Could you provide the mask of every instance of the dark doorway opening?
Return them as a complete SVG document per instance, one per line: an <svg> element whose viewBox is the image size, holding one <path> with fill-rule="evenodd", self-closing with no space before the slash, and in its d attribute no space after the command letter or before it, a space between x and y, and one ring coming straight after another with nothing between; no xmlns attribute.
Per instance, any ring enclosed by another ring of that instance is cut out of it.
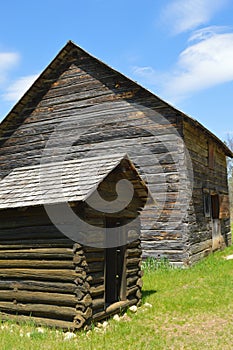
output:
<svg viewBox="0 0 233 350"><path fill-rule="evenodd" d="M106 307L116 302L126 299L126 286L125 263L125 245L120 245L112 247L110 246L105 249L105 301ZM110 241L110 243L114 241L116 243L122 243L122 239L124 232L124 228L120 222L116 221L114 226L113 220L106 220L106 242ZM108 238L111 234L115 236L114 240Z"/></svg>
<svg viewBox="0 0 233 350"><path fill-rule="evenodd" d="M213 194L215 195L211 195L211 204L212 218L215 219L219 219L219 213L220 209L219 196L218 194Z"/></svg>

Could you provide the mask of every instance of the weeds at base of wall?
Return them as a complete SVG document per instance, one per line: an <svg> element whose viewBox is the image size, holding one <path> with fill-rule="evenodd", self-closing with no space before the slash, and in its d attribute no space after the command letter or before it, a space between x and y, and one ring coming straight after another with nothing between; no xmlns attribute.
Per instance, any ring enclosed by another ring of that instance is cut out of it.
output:
<svg viewBox="0 0 233 350"><path fill-rule="evenodd" d="M158 270L170 270L176 268L171 264L170 264L168 259L164 257L165 258L159 258L147 257L142 263L142 270L146 272L148 272Z"/></svg>

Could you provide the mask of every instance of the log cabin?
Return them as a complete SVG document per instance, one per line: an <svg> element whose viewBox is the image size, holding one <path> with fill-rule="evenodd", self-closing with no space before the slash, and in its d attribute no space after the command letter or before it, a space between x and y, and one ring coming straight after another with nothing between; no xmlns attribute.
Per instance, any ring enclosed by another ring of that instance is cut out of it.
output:
<svg viewBox="0 0 233 350"><path fill-rule="evenodd" d="M0 319L23 321L29 320L38 325L54 326L72 330L88 327L92 324L117 312L122 312L126 307L140 304L141 298L142 276L141 267L140 220L139 215L148 198L148 188L126 154L116 154L97 157L91 157L54 163L42 164L16 168L1 181L0 228L1 235L0 248ZM104 211L99 210L99 195L109 210L103 206ZM121 181L123 181L122 190L116 197L116 191ZM117 196L115 207L111 205ZM132 194L129 201L129 190ZM76 216L83 220L77 221ZM58 187L62 183L62 189ZM68 207L70 212L66 212Z"/></svg>
<svg viewBox="0 0 233 350"><path fill-rule="evenodd" d="M69 41L41 74L31 87L13 108L0 124L0 176L2 180L16 169L45 163L67 161L99 156L127 153L148 187L155 203L145 207L141 214L141 237L143 257L166 258L173 264L179 266L188 266L217 249L221 249L231 244L231 238L226 158L233 155L223 142L196 120L188 116L138 84L94 57L74 43Z"/></svg>

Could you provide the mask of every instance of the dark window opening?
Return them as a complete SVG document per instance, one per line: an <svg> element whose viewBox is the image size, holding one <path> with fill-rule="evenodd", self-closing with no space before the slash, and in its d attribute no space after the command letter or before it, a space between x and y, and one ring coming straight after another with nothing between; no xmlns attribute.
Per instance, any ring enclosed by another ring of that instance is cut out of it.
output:
<svg viewBox="0 0 233 350"><path fill-rule="evenodd" d="M211 197L209 193L204 193L204 213L205 217L211 217Z"/></svg>
<svg viewBox="0 0 233 350"><path fill-rule="evenodd" d="M211 195L211 206L212 218L215 219L219 219L220 207L219 199L219 195L217 194L213 194L215 195Z"/></svg>
<svg viewBox="0 0 233 350"><path fill-rule="evenodd" d="M212 194L206 191L203 193L204 207L204 213L205 217L208 217L214 219L219 219L220 217L220 196L217 194Z"/></svg>

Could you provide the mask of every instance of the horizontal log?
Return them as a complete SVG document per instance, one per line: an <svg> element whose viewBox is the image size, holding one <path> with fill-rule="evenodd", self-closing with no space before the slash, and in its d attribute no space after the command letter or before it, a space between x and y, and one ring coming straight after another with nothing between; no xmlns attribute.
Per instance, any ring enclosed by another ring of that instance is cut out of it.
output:
<svg viewBox="0 0 233 350"><path fill-rule="evenodd" d="M129 266L128 268L127 266L126 272L126 276L127 278L130 277L137 275L139 275L140 271L141 271L139 266L133 267L135 266Z"/></svg>
<svg viewBox="0 0 233 350"><path fill-rule="evenodd" d="M144 250L143 253L143 258L145 259L148 257L152 257L156 259L160 259L164 257L168 258L170 262L175 263L182 263L188 259L189 259L189 255L188 252L179 251L169 250L164 251L162 250Z"/></svg>
<svg viewBox="0 0 233 350"><path fill-rule="evenodd" d="M127 257L126 260L126 264L127 268L129 266L133 266L131 265L135 266L140 265L141 261L141 257L136 257L130 258L132 257Z"/></svg>
<svg viewBox="0 0 233 350"><path fill-rule="evenodd" d="M72 249L66 248L34 248L36 249L7 250L3 251L2 249L0 252L0 259L53 259L73 259L73 254Z"/></svg>
<svg viewBox="0 0 233 350"><path fill-rule="evenodd" d="M24 217L22 214L19 218L14 215L10 221L4 217L4 221L1 217L0 228L0 235L4 235L6 231L6 229L10 229L11 233L10 238L13 239L13 237L17 239L16 235L14 236L14 229L15 230L20 230L24 229L25 233L21 235L26 238L30 235L30 231L26 228L25 227L25 222L27 222L27 225L37 227L37 233L41 232L40 231L40 227L44 225L44 226L48 226L49 222L49 219L45 217L41 216L42 217ZM56 231L56 233L52 232L52 234L56 237L60 236L61 237ZM48 229L46 233L47 237L50 236L50 230ZM36 234L32 234L32 238L36 238ZM7 237L2 236L5 240ZM6 210L3 211L6 212Z"/></svg>
<svg viewBox="0 0 233 350"><path fill-rule="evenodd" d="M53 239L55 240L47 239L35 239L37 240L32 239L20 240L18 239L13 241L7 240L2 240L0 235L1 242L0 240L0 250L10 250L10 249L14 250L40 248L60 248L58 247L67 248L72 248L73 244L73 242L68 239Z"/></svg>
<svg viewBox="0 0 233 350"><path fill-rule="evenodd" d="M190 252L191 254L195 254L205 250L208 249L212 250L212 239L208 240L207 240L200 242L199 242L195 244L190 245Z"/></svg>
<svg viewBox="0 0 233 350"><path fill-rule="evenodd" d="M23 315L16 315L8 313L2 312L0 314L0 319L4 321L11 321L19 323L26 323L31 322L36 325L39 326L43 326L50 327L54 328L54 327L63 329L73 331L80 328L78 322L72 322L55 319L45 317L35 317Z"/></svg>
<svg viewBox="0 0 233 350"><path fill-rule="evenodd" d="M206 257L212 252L212 248L207 248L209 249L206 249L194 254L190 257L189 261L188 261L190 265L191 265L197 262L205 257Z"/></svg>
<svg viewBox="0 0 233 350"><path fill-rule="evenodd" d="M33 264L33 268L44 269L42 268L49 269L74 269L75 265L74 265L73 261L59 260L55 261L51 260L46 261L42 260L33 260L33 262L30 260L22 260L24 259L16 260L10 260L6 259L4 260L0 260L0 268L5 268L3 267L10 268L17 268L15 267L22 268L30 268Z"/></svg>
<svg viewBox="0 0 233 350"><path fill-rule="evenodd" d="M105 280L103 271L101 271L101 272L97 274L98 273L92 273L91 276L88 276L92 278L91 279L89 282L90 286L96 286L94 285L98 284L102 283L103 284Z"/></svg>
<svg viewBox="0 0 233 350"><path fill-rule="evenodd" d="M95 286L95 285L90 288L90 293L92 297L93 298L100 294L103 294L105 292L105 288L104 284L100 284L102 285Z"/></svg>
<svg viewBox="0 0 233 350"><path fill-rule="evenodd" d="M0 290L0 300L12 301L16 301L19 303L31 303L48 304L66 306L72 306L74 307L77 303L77 297L73 295L67 294L50 293L44 292L33 291L12 290L14 291L8 290Z"/></svg>
<svg viewBox="0 0 233 350"><path fill-rule="evenodd" d="M0 280L0 290L16 289L17 290L39 291L43 291L48 292L57 293L74 294L77 289L79 289L79 288L75 283L61 282L40 281L30 280Z"/></svg>
<svg viewBox="0 0 233 350"><path fill-rule="evenodd" d="M137 240L135 240L131 242L128 244L127 245L127 249L131 249L140 247L141 246L141 242L138 238Z"/></svg>
<svg viewBox="0 0 233 350"><path fill-rule="evenodd" d="M89 263L87 268L87 272L91 274L94 272L100 272L104 270L104 263L103 261L99 261L97 262L91 262Z"/></svg>
<svg viewBox="0 0 233 350"><path fill-rule="evenodd" d="M131 288L127 288L126 295L126 297L129 297L131 295L136 295L136 294L139 289L139 287L137 286L132 286Z"/></svg>
<svg viewBox="0 0 233 350"><path fill-rule="evenodd" d="M135 276L127 278L126 283L128 287L133 286L131 285L136 285L136 283L139 278L136 274Z"/></svg>
<svg viewBox="0 0 233 350"><path fill-rule="evenodd" d="M77 313L75 309L76 308L68 307L58 306L46 304L16 304L12 302L0 302L0 310L3 312L19 313L26 314L30 314L33 316L45 316L56 317L59 319L66 319L73 320Z"/></svg>
<svg viewBox="0 0 233 350"><path fill-rule="evenodd" d="M171 240L167 240L163 239L165 240L157 241L156 243L153 241L147 241L143 243L143 248L148 250L153 249L162 250L160 251L171 250L184 250L187 248L187 244L186 244L181 240L175 240L177 241Z"/></svg>
<svg viewBox="0 0 233 350"><path fill-rule="evenodd" d="M57 281L55 280L67 282L72 281L72 282L78 277L83 275L84 274L80 273L79 274L72 270L59 270L37 269L21 269L17 268L11 269L1 268L0 271L0 278L5 278L9 279L13 278L26 279L34 279L52 281Z"/></svg>
<svg viewBox="0 0 233 350"><path fill-rule="evenodd" d="M142 252L140 248L128 248L126 252L126 256L129 257L139 257L141 256L141 252Z"/></svg>
<svg viewBox="0 0 233 350"><path fill-rule="evenodd" d="M86 258L88 263L95 262L100 262L104 260L104 251L99 251L101 252L90 252L86 253Z"/></svg>
<svg viewBox="0 0 233 350"><path fill-rule="evenodd" d="M105 298L99 298L97 299L93 299L92 304L92 309L94 310L102 308L104 309L105 305Z"/></svg>

